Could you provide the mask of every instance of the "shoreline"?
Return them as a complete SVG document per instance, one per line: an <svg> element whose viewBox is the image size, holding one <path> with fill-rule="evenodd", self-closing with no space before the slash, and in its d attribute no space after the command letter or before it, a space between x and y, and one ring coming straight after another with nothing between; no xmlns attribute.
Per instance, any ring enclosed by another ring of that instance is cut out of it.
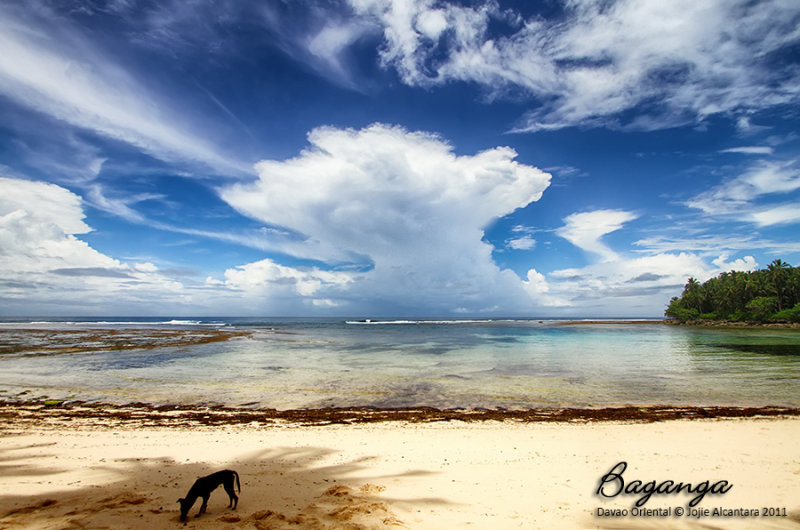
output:
<svg viewBox="0 0 800 530"><path fill-rule="evenodd" d="M744 321L721 320L717 321L711 320L695 320L682 322L673 320L665 320L661 322L666 325L706 328L721 328L726 329L730 328L743 329L777 329L800 330L800 323L796 322L766 322Z"/></svg>
<svg viewBox="0 0 800 530"><path fill-rule="evenodd" d="M341 407L314 409L279 409L233 407L218 405L156 405L145 403L131 403L120 405L108 403L64 402L57 400L31 400L9 401L0 401L0 419L6 426L29 427L90 425L94 427L110 427L145 425L155 427L169 427L259 425L298 425L311 426L389 423L412 423L459 422L472 423L495 422L536 423L649 423L682 420L749 418L787 418L800 416L800 408L776 406L739 407L727 406L683 406L661 405L584 408L558 407L513 410L509 409L441 409L430 407L392 408L362 407Z"/></svg>
<svg viewBox="0 0 800 530"><path fill-rule="evenodd" d="M597 325L660 325L694 327L703 328L726 328L749 329L800 329L800 323L796 322L758 322L754 321L714 320L700 320L682 321L666 319L632 320L588 320L584 321L574 320L554 323L558 326Z"/></svg>
<svg viewBox="0 0 800 530"><path fill-rule="evenodd" d="M555 326L565 326L588 325L658 325L669 324L668 319L652 319L632 320L620 319L618 320L575 320L553 321Z"/></svg>

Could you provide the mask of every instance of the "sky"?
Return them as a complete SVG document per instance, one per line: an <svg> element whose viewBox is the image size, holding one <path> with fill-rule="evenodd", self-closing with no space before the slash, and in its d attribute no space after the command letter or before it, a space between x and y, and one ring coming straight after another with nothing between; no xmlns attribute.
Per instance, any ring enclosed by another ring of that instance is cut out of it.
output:
<svg viewBox="0 0 800 530"><path fill-rule="evenodd" d="M690 276L703 281L726 271L761 269L777 258L800 266L800 5L794 0L542 0L537 2L402 0L46 0L8 0L0 4L0 315L235 316L659 317Z"/></svg>

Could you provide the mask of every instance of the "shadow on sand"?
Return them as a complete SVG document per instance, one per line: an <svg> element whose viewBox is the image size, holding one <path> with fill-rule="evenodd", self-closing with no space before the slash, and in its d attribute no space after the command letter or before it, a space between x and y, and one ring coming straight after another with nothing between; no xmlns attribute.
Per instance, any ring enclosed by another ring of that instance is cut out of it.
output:
<svg viewBox="0 0 800 530"><path fill-rule="evenodd" d="M109 465L91 465L91 471L115 477L101 483L71 484L69 489L36 496L15 495L14 484L22 479L44 483L57 479L66 469L40 466L31 463L31 456L43 457L48 461L57 456L57 446L43 456L41 444L8 445L0 454L0 484L4 485L0 499L0 528L144 528L151 530L166 528L245 528L268 529L298 528L345 529L407 527L394 513L393 506L446 505L446 501L434 498L408 499L393 499L381 494L386 488L377 484L431 473L427 471L410 471L396 475L371 477L366 480L349 478L352 474L368 468L368 458L331 465L329 456L336 451L317 447L264 449L229 461L226 466L240 473L242 490L237 511L227 508L228 498L221 487L212 493L206 514L198 518L194 517L200 506L199 500L190 511L190 521L179 523L178 497L183 497L196 478L220 469L200 463L180 463L170 459L117 459Z"/></svg>

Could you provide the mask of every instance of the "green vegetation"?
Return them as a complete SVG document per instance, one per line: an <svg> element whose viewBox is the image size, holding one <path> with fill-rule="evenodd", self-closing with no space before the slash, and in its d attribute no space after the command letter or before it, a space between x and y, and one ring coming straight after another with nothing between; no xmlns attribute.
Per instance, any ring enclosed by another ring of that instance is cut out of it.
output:
<svg viewBox="0 0 800 530"><path fill-rule="evenodd" d="M695 278L689 278L681 296L672 298L665 312L666 316L682 322L704 320L719 321L800 322L800 267L794 267L779 259L774 261L765 269L748 272L734 271L724 273L701 284Z"/></svg>

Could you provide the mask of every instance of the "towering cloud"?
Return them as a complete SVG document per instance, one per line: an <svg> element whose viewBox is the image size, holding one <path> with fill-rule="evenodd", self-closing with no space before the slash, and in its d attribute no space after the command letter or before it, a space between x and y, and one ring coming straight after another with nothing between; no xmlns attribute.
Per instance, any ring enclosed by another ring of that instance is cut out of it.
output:
<svg viewBox="0 0 800 530"><path fill-rule="evenodd" d="M368 298L410 307L421 304L433 310L479 310L510 302L516 308L532 302L525 296L520 279L509 271L500 270L491 259L492 247L483 240L483 229L493 221L539 199L549 184L550 175L514 160L516 154L512 149L499 147L471 155L457 156L450 145L435 135L376 124L361 130L318 128L309 134L310 147L294 158L283 161L268 160L258 163L258 181L228 187L221 196L240 212L261 221L296 232L303 241L297 247L297 255L332 264L343 262L369 268L368 272L351 275L355 282L346 292L336 293L346 298Z"/></svg>

